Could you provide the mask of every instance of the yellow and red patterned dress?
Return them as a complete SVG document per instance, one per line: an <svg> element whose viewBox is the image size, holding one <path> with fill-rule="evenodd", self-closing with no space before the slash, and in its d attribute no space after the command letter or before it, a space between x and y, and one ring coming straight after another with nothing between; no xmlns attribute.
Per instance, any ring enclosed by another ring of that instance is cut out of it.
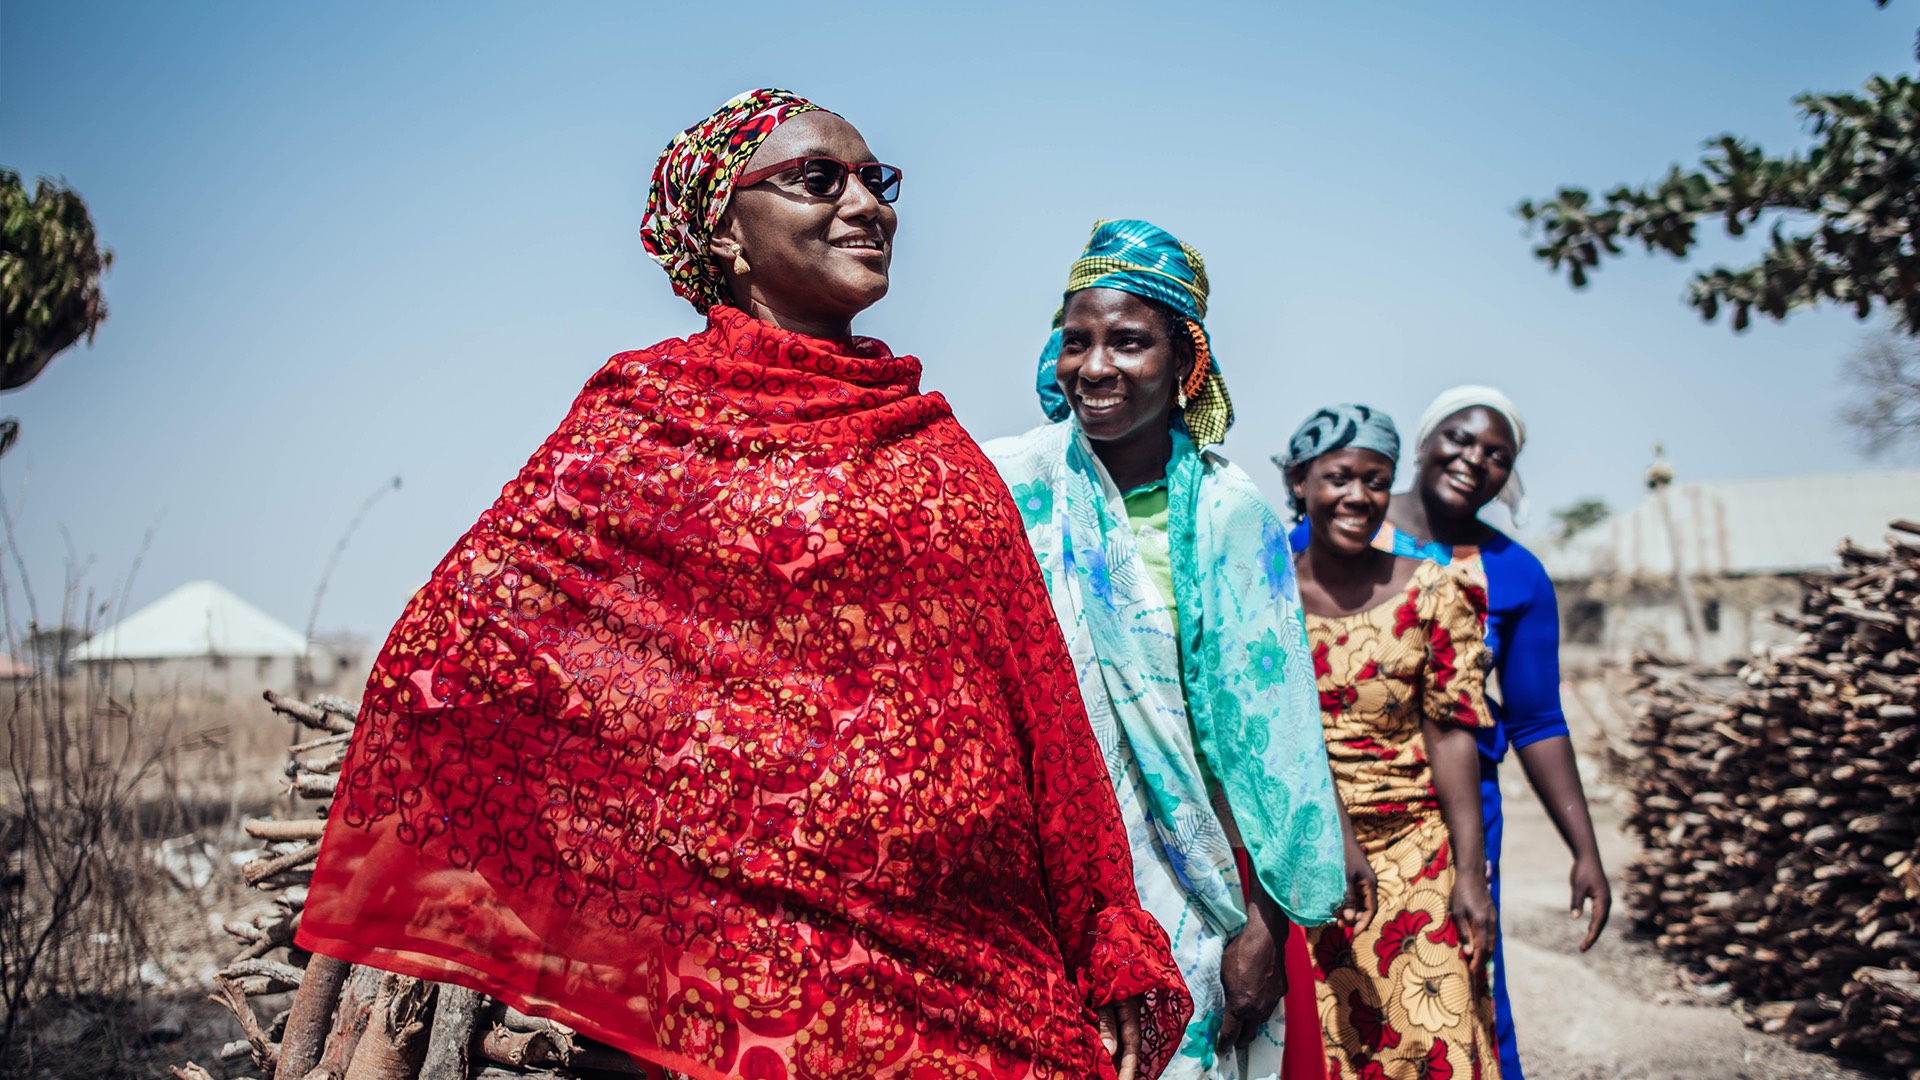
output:
<svg viewBox="0 0 1920 1080"><path fill-rule="evenodd" d="M1379 905L1371 927L1357 932L1336 924L1308 930L1329 1080L1479 1080L1500 1075L1489 979L1472 973L1449 907L1455 876L1447 829L1438 806L1422 730L1422 718L1474 728L1492 724L1483 694L1489 659L1480 627L1485 593L1437 564L1422 563L1399 594L1370 610L1345 617L1307 616L1329 757L1359 840L1378 878Z"/></svg>

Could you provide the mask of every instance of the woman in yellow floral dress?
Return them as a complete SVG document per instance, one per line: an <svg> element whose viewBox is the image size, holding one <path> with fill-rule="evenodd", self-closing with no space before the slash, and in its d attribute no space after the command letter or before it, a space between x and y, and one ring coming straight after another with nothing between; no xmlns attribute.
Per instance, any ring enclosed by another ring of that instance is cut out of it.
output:
<svg viewBox="0 0 1920 1080"><path fill-rule="evenodd" d="M1496 928L1485 867L1474 728L1491 724L1483 693L1489 658L1479 627L1484 594L1440 565L1376 550L1370 543L1386 514L1399 439L1388 417L1364 406L1346 405L1319 410L1294 436L1284 463L1295 509L1308 520L1312 538L1297 566L1320 694L1323 725L1338 790L1378 879L1378 915L1360 930L1334 924L1309 930L1328 1080L1479 1080L1500 1075L1488 967Z"/></svg>

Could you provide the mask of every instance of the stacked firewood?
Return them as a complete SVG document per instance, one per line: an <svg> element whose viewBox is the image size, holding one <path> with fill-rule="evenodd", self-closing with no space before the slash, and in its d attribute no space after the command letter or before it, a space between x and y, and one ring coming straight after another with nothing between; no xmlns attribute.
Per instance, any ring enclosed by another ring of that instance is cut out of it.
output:
<svg viewBox="0 0 1920 1080"><path fill-rule="evenodd" d="M308 704L267 692L272 708L312 735L292 747L287 771L290 793L307 811L285 819L255 819L244 824L248 834L264 845L263 853L241 870L247 883L271 895L271 912L225 928L244 945L235 959L215 976L216 998L234 1014L245 1037L222 1050L225 1061L246 1062L274 1080L585 1080L624 1080L647 1075L625 1054L585 1038L554 1022L529 1016L468 989L411 978L304 952L293 944L320 845L326 814L354 727L354 711L346 701L323 697ZM209 1071L191 1063L171 1070L181 1080L213 1080Z"/></svg>
<svg viewBox="0 0 1920 1080"><path fill-rule="evenodd" d="M1644 841L1644 855L1629 871L1628 897L1638 922L1665 951L1729 987L1754 1023L1802 1045L1856 1058L1874 1069L1920 1079L1920 746L1920 522L1897 521L1884 553L1842 545L1842 569L1813 580L1800 614L1781 617L1802 632L1798 643L1719 674L1640 659L1636 742L1644 753L1631 825Z"/></svg>

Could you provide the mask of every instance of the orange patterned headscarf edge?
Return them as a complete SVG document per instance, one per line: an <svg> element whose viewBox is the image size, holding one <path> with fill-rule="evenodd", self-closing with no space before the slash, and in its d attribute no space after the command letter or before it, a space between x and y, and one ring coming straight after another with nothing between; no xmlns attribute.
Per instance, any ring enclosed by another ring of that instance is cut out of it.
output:
<svg viewBox="0 0 1920 1080"><path fill-rule="evenodd" d="M646 251L668 275L675 291L703 314L730 299L724 281L708 254L708 245L729 202L734 185L756 150L782 121L820 107L786 90L765 88L743 92L719 108L716 112L677 135L661 153L653 171L646 215L639 233Z"/></svg>

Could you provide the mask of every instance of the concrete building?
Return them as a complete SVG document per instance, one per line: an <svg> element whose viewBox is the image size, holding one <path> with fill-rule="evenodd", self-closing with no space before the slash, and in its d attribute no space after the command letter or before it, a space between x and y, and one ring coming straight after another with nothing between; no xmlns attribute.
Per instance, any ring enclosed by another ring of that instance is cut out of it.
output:
<svg viewBox="0 0 1920 1080"><path fill-rule="evenodd" d="M314 690L337 693L347 683L356 694L365 675L357 657L338 657L330 649L312 657L306 637L251 605L214 581L186 583L72 649L70 663L97 674L108 669L116 680L142 693L173 693L217 700L256 699L262 690L295 691L300 680L300 666L310 659L317 677Z"/></svg>
<svg viewBox="0 0 1920 1080"><path fill-rule="evenodd" d="M1897 518L1920 519L1920 469L1673 485L1667 495L1682 564L1694 586L1704 629L1701 660L1718 663L1792 638L1795 632L1773 620L1772 613L1797 611L1804 594L1801 574L1839 567L1838 547L1844 540L1868 548L1883 547L1887 523ZM1535 549L1555 583L1561 609L1563 666L1574 676L1625 661L1641 649L1684 660L1692 647L1674 579L1674 547L1652 498L1560 545L1544 544Z"/></svg>

